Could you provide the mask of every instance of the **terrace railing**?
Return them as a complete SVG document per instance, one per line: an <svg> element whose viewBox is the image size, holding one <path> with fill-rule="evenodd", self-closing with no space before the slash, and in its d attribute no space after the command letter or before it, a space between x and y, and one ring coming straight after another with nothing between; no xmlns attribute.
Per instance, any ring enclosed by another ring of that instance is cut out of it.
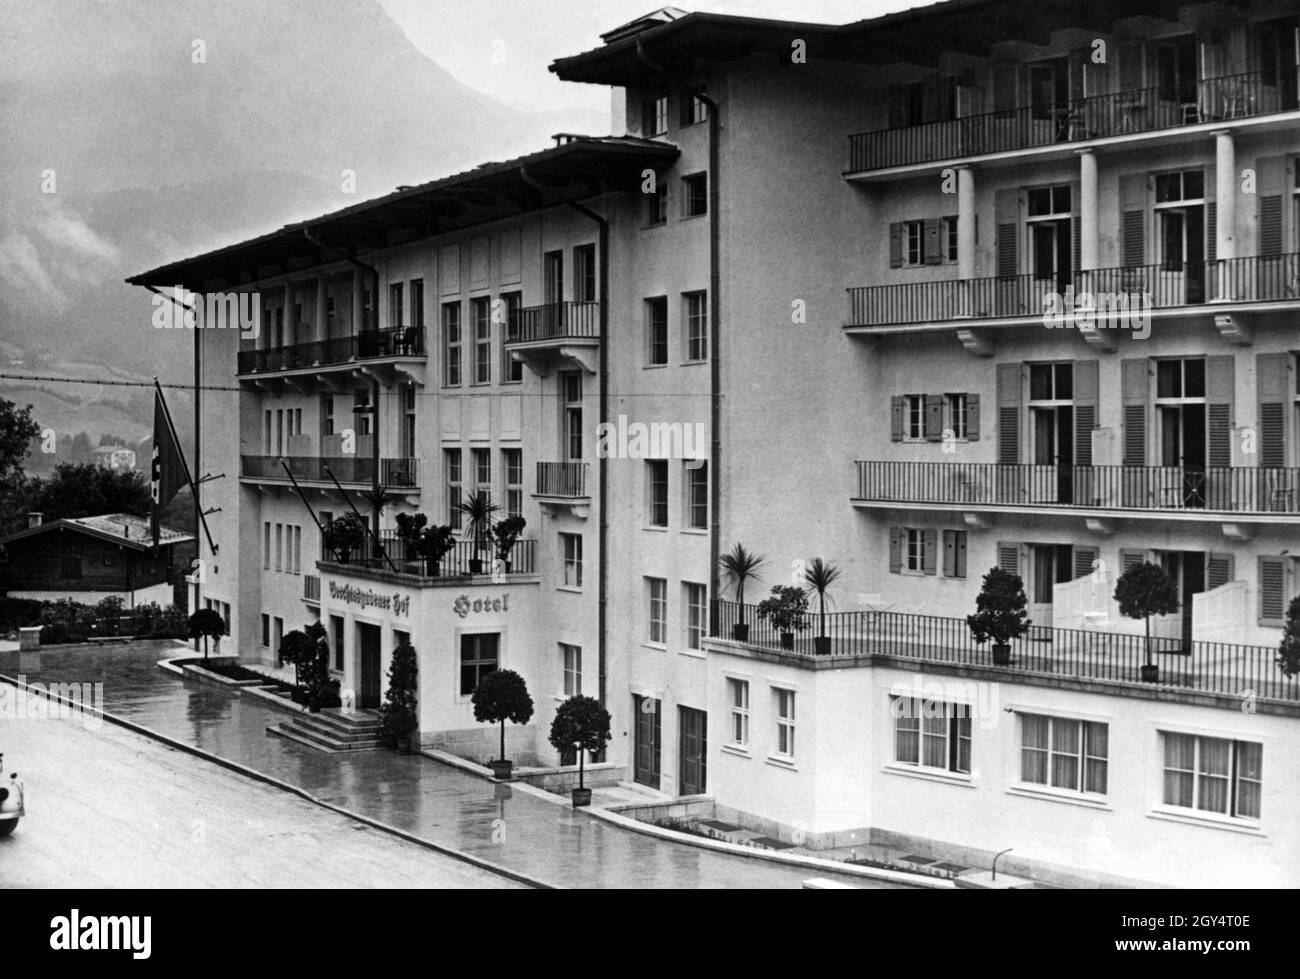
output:
<svg viewBox="0 0 1300 979"><path fill-rule="evenodd" d="M407 543L394 532L381 532L378 543L368 536L360 548L351 552L346 563L370 570L391 571L396 567L396 573L419 578L438 577L467 577L473 573L471 562L482 560L481 574L531 575L536 572L536 540L517 540L511 551L508 570L504 562L498 566L495 548L487 547L481 553L473 540L456 541L450 552L438 563L436 570ZM324 549L326 560L337 560L342 556Z"/></svg>
<svg viewBox="0 0 1300 979"><path fill-rule="evenodd" d="M535 495L562 498L582 498L587 495L586 482L587 464L583 462L537 462Z"/></svg>
<svg viewBox="0 0 1300 979"><path fill-rule="evenodd" d="M531 343L540 341L598 337L600 324L600 303L594 302L559 302L524 308L519 311L517 322L508 324L506 343Z"/></svg>
<svg viewBox="0 0 1300 979"><path fill-rule="evenodd" d="M372 457L359 455L336 457L298 456L241 456L241 478L287 480L283 459L295 479L312 482L330 482L330 471L340 483L372 484L374 472L374 461ZM392 488L412 488L418 486L418 458L380 458L381 485Z"/></svg>
<svg viewBox="0 0 1300 979"><path fill-rule="evenodd" d="M423 326L404 326L377 330L364 331L355 335L269 348L239 351L237 361L238 374L262 373L346 364L354 361L391 357L425 357L426 353Z"/></svg>

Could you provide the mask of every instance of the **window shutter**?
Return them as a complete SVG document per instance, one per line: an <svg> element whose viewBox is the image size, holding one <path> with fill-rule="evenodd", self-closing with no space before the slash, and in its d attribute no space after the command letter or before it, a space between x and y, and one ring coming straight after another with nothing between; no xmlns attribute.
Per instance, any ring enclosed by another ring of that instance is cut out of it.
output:
<svg viewBox="0 0 1300 979"><path fill-rule="evenodd" d="M1082 228L1081 209L1081 185L1078 181L1071 183L1071 198L1072 260L1072 269L1076 272L1081 271L1081 232Z"/></svg>
<svg viewBox="0 0 1300 979"><path fill-rule="evenodd" d="M980 403L979 394L969 392L966 396L966 412L967 440L972 441L978 441L980 437Z"/></svg>
<svg viewBox="0 0 1300 979"><path fill-rule="evenodd" d="M1018 94L1019 70L1016 64L1006 62L995 64L993 70L993 111L999 113L1009 113L1016 109L1019 101Z"/></svg>
<svg viewBox="0 0 1300 979"><path fill-rule="evenodd" d="M902 564L902 530L898 527L890 527L889 532L889 572L894 573L900 573Z"/></svg>
<svg viewBox="0 0 1300 979"><path fill-rule="evenodd" d="M1094 569L1094 562L1099 560L1099 548L1092 546L1075 546L1073 550L1073 581L1092 573Z"/></svg>
<svg viewBox="0 0 1300 979"><path fill-rule="evenodd" d="M1147 195L1147 178L1145 174L1120 175L1119 183L1122 241L1122 264L1126 267L1144 266L1146 257L1145 230Z"/></svg>
<svg viewBox="0 0 1300 979"><path fill-rule="evenodd" d="M924 436L927 441L941 441L943 437L943 404L944 400L942 395L925 395Z"/></svg>
<svg viewBox="0 0 1300 979"><path fill-rule="evenodd" d="M995 213L994 217L996 230L997 275L1001 277L1012 277L1018 273L1019 266L1018 255L1019 189L1002 189L995 193Z"/></svg>
<svg viewBox="0 0 1300 979"><path fill-rule="evenodd" d="M1019 464L1021 379L1021 365L1017 363L1003 363L997 365L998 435L998 463L1013 465Z"/></svg>
<svg viewBox="0 0 1300 979"><path fill-rule="evenodd" d="M1290 355L1286 353L1261 354L1256 357L1256 378L1258 397L1258 422L1257 439L1258 465L1266 467L1281 467L1285 465L1286 423L1285 401L1286 397L1288 360Z"/></svg>
<svg viewBox="0 0 1300 979"><path fill-rule="evenodd" d="M943 533L943 576L948 577L955 577L956 559L955 553L956 549L956 532L946 529Z"/></svg>
<svg viewBox="0 0 1300 979"><path fill-rule="evenodd" d="M1284 616L1284 602L1285 558L1278 556L1262 556L1258 556L1259 587L1259 617L1262 624L1281 624Z"/></svg>
<svg viewBox="0 0 1300 979"><path fill-rule="evenodd" d="M1229 355L1207 357L1206 361L1207 383L1208 445L1208 464L1212 467L1230 467L1232 463L1232 446L1231 419L1235 396L1235 358Z"/></svg>
<svg viewBox="0 0 1300 979"><path fill-rule="evenodd" d="M956 542L955 569L955 577L964 578L967 576L967 546L968 536L966 531L956 531L954 535Z"/></svg>
<svg viewBox="0 0 1300 979"><path fill-rule="evenodd" d="M1097 360L1087 361L1075 361L1074 366L1074 465L1078 467L1088 467L1093 465L1092 454L1092 432L1095 427L1099 385L1099 364Z"/></svg>
<svg viewBox="0 0 1300 979"><path fill-rule="evenodd" d="M1208 262L1217 262L1217 202L1211 200L1206 202L1205 209L1205 233L1206 237L1205 248L1205 255Z"/></svg>
<svg viewBox="0 0 1300 979"><path fill-rule="evenodd" d="M902 441L904 436L905 406L905 398L900 395L891 396L891 441Z"/></svg>
<svg viewBox="0 0 1300 979"><path fill-rule="evenodd" d="M902 244L902 224L898 222L890 223L889 230L890 260L890 268L896 268L901 267L903 263Z"/></svg>
<svg viewBox="0 0 1300 979"><path fill-rule="evenodd" d="M1223 586L1233 579L1233 555L1224 553L1211 553L1208 558L1206 569L1206 589L1209 590Z"/></svg>
<svg viewBox="0 0 1300 979"><path fill-rule="evenodd" d="M1126 549L1122 548L1120 551L1120 573L1122 574L1131 568L1146 562L1146 554L1145 550L1137 549Z"/></svg>
<svg viewBox="0 0 1300 979"><path fill-rule="evenodd" d="M929 265L941 263L943 258L942 223L941 219L931 218L924 221L923 232L923 257L924 263Z"/></svg>
<svg viewBox="0 0 1300 979"><path fill-rule="evenodd" d="M1258 255L1277 255L1283 252L1283 188L1285 173L1285 158L1280 156L1259 158L1257 166L1258 222Z"/></svg>
<svg viewBox="0 0 1300 979"><path fill-rule="evenodd" d="M1146 466L1146 435L1148 384L1148 362L1146 358L1125 359L1121 363L1121 398L1123 410L1123 466Z"/></svg>
<svg viewBox="0 0 1300 979"><path fill-rule="evenodd" d="M997 567L1010 574L1019 575L1019 568L1020 544L1012 542L998 542L996 546L997 550Z"/></svg>
<svg viewBox="0 0 1300 979"><path fill-rule="evenodd" d="M1119 51L1120 74L1119 87L1121 92L1136 92L1144 87L1144 62L1145 46L1143 41L1124 41L1119 43Z"/></svg>
<svg viewBox="0 0 1300 979"><path fill-rule="evenodd" d="M923 541L923 570L926 575L936 575L937 535L936 529L926 529L922 531Z"/></svg>

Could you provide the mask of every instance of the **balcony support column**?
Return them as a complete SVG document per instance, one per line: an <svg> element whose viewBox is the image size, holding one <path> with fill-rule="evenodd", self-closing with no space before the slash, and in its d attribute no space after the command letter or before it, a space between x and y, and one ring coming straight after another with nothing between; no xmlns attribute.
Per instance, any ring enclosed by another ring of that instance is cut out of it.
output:
<svg viewBox="0 0 1300 979"><path fill-rule="evenodd" d="M294 283L287 280L284 284L284 313L285 333L283 341L286 346L293 346L297 341L297 324L294 318Z"/></svg>
<svg viewBox="0 0 1300 979"><path fill-rule="evenodd" d="M363 315L363 291L364 287L362 270L354 266L352 280L352 286L351 305L352 315L350 332L355 335L365 329L362 319Z"/></svg>
<svg viewBox="0 0 1300 979"><path fill-rule="evenodd" d="M1229 130L1215 131L1216 151L1215 182L1217 210L1215 247L1217 260L1222 261L1235 258L1235 241L1236 169L1234 137Z"/></svg>
<svg viewBox="0 0 1300 979"><path fill-rule="evenodd" d="M324 341L327 337L328 326L327 313L327 277L322 274L317 277L316 282L315 327L315 334L313 338L316 342Z"/></svg>
<svg viewBox="0 0 1300 979"><path fill-rule="evenodd" d="M962 166L957 169L957 206L958 214L957 231L958 275L961 281L959 311L960 315L969 316L972 311L969 292L971 280L976 276L975 230L976 224L975 197L975 182L973 170L968 166Z"/></svg>
<svg viewBox="0 0 1300 979"><path fill-rule="evenodd" d="M1099 197L1096 152L1091 149L1079 150L1080 170L1080 259L1081 271L1090 271L1099 268Z"/></svg>

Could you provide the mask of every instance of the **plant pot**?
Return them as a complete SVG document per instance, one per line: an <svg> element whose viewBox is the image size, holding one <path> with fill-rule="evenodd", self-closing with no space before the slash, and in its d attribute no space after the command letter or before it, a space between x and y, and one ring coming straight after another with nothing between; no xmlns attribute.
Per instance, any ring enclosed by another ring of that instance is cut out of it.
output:
<svg viewBox="0 0 1300 979"><path fill-rule="evenodd" d="M512 570L512 560L502 558L502 562L504 573L509 574Z"/></svg>
<svg viewBox="0 0 1300 979"><path fill-rule="evenodd" d="M790 632L782 632L780 635L780 645L782 649L793 650L794 648L794 633Z"/></svg>
<svg viewBox="0 0 1300 979"><path fill-rule="evenodd" d="M749 635L749 623L737 623L732 625L732 636L734 640L742 642L748 641Z"/></svg>
<svg viewBox="0 0 1300 979"><path fill-rule="evenodd" d="M828 637L816 637L814 640L814 652L818 655L828 655L831 651L831 639Z"/></svg>
<svg viewBox="0 0 1300 979"><path fill-rule="evenodd" d="M1159 681L1159 667L1156 663L1151 665L1142 665L1140 669L1141 681L1144 682L1154 683Z"/></svg>
<svg viewBox="0 0 1300 979"><path fill-rule="evenodd" d="M994 665L1006 666L1011 664L1011 656L1010 645L1005 643L995 643L992 647Z"/></svg>
<svg viewBox="0 0 1300 979"><path fill-rule="evenodd" d="M350 561L350 551L346 550L339 550L336 555L338 563L343 564L348 564Z"/></svg>
<svg viewBox="0 0 1300 979"><path fill-rule="evenodd" d="M439 577L439 562L429 559L425 559L425 572L427 577Z"/></svg>
<svg viewBox="0 0 1300 979"><path fill-rule="evenodd" d="M505 781L511 779L512 775L513 761L506 759L495 759L488 762L493 773L493 777L500 781Z"/></svg>
<svg viewBox="0 0 1300 979"><path fill-rule="evenodd" d="M468 563L469 565L469 573L472 575L479 575L483 574L483 562L481 558L471 558Z"/></svg>
<svg viewBox="0 0 1300 979"><path fill-rule="evenodd" d="M404 755L408 755L413 753L412 744L412 735L409 734L396 737L396 747L397 753Z"/></svg>
<svg viewBox="0 0 1300 979"><path fill-rule="evenodd" d="M589 788L574 788L572 791L572 804L574 808L587 807L591 804L592 790Z"/></svg>

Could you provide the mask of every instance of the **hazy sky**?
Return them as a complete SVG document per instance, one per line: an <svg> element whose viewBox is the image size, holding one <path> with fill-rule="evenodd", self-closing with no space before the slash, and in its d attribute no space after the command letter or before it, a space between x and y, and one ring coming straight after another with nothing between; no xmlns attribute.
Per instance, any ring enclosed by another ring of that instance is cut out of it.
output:
<svg viewBox="0 0 1300 979"><path fill-rule="evenodd" d="M521 107L542 108L566 105L608 110L608 90L603 87L560 82L546 70L552 60L598 46L600 34L664 5L651 0L378 0L420 49L467 85ZM718 0L702 4L677 3L684 10L839 24L912 7L929 5L921 0Z"/></svg>

